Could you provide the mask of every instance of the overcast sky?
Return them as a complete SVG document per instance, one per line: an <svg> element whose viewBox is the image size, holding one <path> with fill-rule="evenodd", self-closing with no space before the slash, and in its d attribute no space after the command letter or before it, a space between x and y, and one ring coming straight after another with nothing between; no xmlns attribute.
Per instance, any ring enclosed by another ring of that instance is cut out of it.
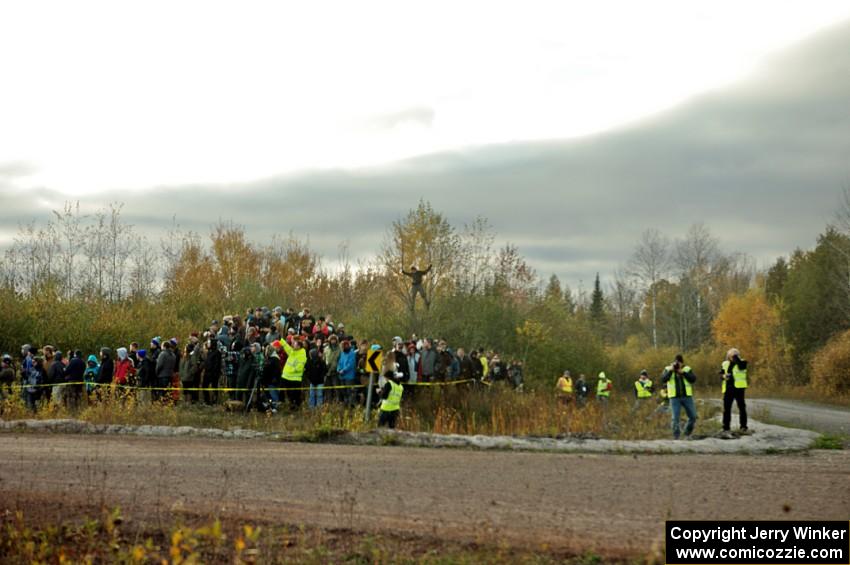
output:
<svg viewBox="0 0 850 565"><path fill-rule="evenodd" d="M23 2L0 3L0 57L4 77L0 98L0 245L7 245L19 222L41 217L71 198L88 208L123 200L131 223L153 235L175 215L182 226L205 233L219 217L243 223L256 241L292 229L332 262L341 241L349 241L355 258L374 253L386 225L424 197L459 224L481 214L489 218L502 241L515 241L543 277L555 272L574 285L600 271L605 278L630 255L636 237L649 226L680 236L691 222L704 221L729 249L750 253L762 265L797 246L811 246L850 175L850 2L419 2L138 2Z"/></svg>

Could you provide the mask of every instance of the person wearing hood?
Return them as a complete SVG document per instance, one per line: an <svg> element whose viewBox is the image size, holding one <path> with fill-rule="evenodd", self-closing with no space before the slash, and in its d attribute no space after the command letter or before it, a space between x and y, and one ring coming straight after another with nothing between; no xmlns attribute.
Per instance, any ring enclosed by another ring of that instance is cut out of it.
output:
<svg viewBox="0 0 850 565"><path fill-rule="evenodd" d="M129 384L134 369L133 364L129 357L128 349L123 347L116 350L118 360L115 366L115 370L113 378L113 384L125 386Z"/></svg>
<svg viewBox="0 0 850 565"><path fill-rule="evenodd" d="M327 372L327 365L317 348L310 349L304 370L305 375L310 384L309 389L309 408L316 409L321 407L323 403L323 394L324 382Z"/></svg>
<svg viewBox="0 0 850 565"><path fill-rule="evenodd" d="M176 358L172 350L172 344L167 341L162 344L162 349L156 359L156 388L153 392L152 396L154 400L167 399L171 398L169 394L176 367Z"/></svg>
<svg viewBox="0 0 850 565"><path fill-rule="evenodd" d="M111 384L114 376L114 363L112 357L111 358L112 353L111 349L107 347L103 347L100 351L101 360L100 367L100 371L98 377L98 382L102 384Z"/></svg>
<svg viewBox="0 0 850 565"><path fill-rule="evenodd" d="M85 383L85 390L87 394L91 394L96 388L96 383L98 383L100 368L97 358L94 354L90 354L87 359L86 366L83 375L83 380Z"/></svg>

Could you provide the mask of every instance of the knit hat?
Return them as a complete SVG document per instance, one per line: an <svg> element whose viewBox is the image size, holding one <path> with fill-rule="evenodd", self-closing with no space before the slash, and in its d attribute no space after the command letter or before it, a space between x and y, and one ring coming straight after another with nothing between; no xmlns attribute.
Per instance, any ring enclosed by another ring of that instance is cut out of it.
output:
<svg viewBox="0 0 850 565"><path fill-rule="evenodd" d="M279 340L274 340L271 345L276 349L280 349L281 347L281 341Z"/></svg>
<svg viewBox="0 0 850 565"><path fill-rule="evenodd" d="M140 359L144 359L146 356L146 350L142 349L140 350L138 350L137 355Z"/></svg>
<svg viewBox="0 0 850 565"><path fill-rule="evenodd" d="M152 339L151 342L152 345L159 346L161 343L161 338L157 336Z"/></svg>
<svg viewBox="0 0 850 565"><path fill-rule="evenodd" d="M126 348L122 347L116 350L119 360L123 360L127 358L128 354L128 350Z"/></svg>
<svg viewBox="0 0 850 565"><path fill-rule="evenodd" d="M176 337L172 337L169 341L171 344L175 346L178 345L178 341Z"/></svg>

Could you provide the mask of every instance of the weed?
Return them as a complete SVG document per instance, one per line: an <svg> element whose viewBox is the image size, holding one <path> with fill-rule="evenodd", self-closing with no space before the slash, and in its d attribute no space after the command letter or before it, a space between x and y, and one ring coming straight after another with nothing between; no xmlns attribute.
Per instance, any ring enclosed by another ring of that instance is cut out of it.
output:
<svg viewBox="0 0 850 565"><path fill-rule="evenodd" d="M845 438L840 436L828 434L824 434L817 438L812 445L812 449L840 450L844 449Z"/></svg>

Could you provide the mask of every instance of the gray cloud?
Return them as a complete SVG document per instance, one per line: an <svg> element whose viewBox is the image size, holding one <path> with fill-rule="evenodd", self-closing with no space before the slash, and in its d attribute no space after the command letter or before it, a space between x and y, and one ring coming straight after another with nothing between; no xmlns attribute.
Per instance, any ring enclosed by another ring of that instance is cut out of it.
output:
<svg viewBox="0 0 850 565"><path fill-rule="evenodd" d="M575 287L582 279L586 288L597 270L605 277L628 258L641 231L653 226L672 236L683 235L691 223L704 222L729 250L751 253L761 265L800 246L809 247L826 222L850 173L850 25L843 24L825 32L770 60L760 72L741 84L697 98L669 112L619 130L575 140L504 144L429 155L371 169L318 171L227 186L181 186L157 188L141 193L93 195L82 200L87 207L123 199L128 220L152 236L171 224L174 213L182 227L205 234L220 217L245 225L254 241L267 241L276 233L308 236L314 248L333 261L340 241L349 241L353 257L369 257L377 251L387 225L425 198L458 226L482 214L490 219L502 242L514 241L544 278L554 271ZM7 232L19 219L48 213L33 202L49 201L60 207L62 196L44 189L18 194L3 188L0 177L0 221ZM426 109L413 109L379 119L387 128L411 120L428 122L434 115Z"/></svg>

